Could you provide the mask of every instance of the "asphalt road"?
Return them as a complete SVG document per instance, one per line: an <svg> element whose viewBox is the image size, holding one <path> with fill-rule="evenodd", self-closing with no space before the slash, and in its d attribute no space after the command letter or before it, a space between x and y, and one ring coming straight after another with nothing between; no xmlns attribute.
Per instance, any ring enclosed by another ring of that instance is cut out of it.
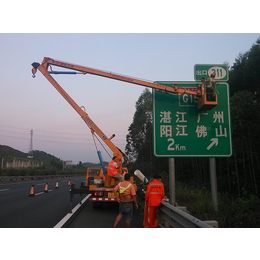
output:
<svg viewBox="0 0 260 260"><path fill-rule="evenodd" d="M14 183L6 184L0 184L0 228L52 228L70 211L70 196L68 183L69 179L65 178L63 179L56 179ZM77 187L79 187L81 182L85 180L85 177L74 177L69 180L75 182ZM73 207L80 202L80 195L74 195L73 203ZM34 198L29 196L32 184L34 186L35 194ZM48 193L43 192L47 181L48 183ZM59 185L58 189L55 188L57 180ZM87 195L83 195L83 197Z"/></svg>
<svg viewBox="0 0 260 260"><path fill-rule="evenodd" d="M116 218L118 214L119 207L117 202L105 202L102 207L97 209L93 209L92 203L90 200L71 224L68 228L113 228L114 223ZM136 210L134 206L133 219L130 226L132 228L143 228L143 213L140 207ZM125 220L124 216L119 223L117 227L120 228L126 228Z"/></svg>

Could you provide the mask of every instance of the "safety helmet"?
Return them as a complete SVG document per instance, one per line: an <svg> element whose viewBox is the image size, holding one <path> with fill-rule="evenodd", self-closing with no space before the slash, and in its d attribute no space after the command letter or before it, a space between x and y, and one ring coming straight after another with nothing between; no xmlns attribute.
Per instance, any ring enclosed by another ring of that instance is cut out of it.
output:
<svg viewBox="0 0 260 260"><path fill-rule="evenodd" d="M215 77L215 74L213 73L212 72L211 77Z"/></svg>

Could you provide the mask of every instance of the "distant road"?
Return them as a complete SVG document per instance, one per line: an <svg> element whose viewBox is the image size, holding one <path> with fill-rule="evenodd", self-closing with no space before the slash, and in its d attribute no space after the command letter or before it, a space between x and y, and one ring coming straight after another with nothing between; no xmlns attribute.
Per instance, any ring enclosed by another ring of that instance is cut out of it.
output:
<svg viewBox="0 0 260 260"><path fill-rule="evenodd" d="M42 180L5 184L0 184L0 228L52 228L69 212L70 206L70 186L68 186L69 178L59 178L61 179ZM80 187L81 182L85 181L85 177L75 177L69 179L75 183L76 183L76 187ZM80 202L80 195L74 195L73 202L73 207ZM29 197L32 184L34 185L35 197ZM45 183L48 182L48 193L44 193ZM59 188L55 190L56 182L58 180ZM87 195L83 195L84 198Z"/></svg>

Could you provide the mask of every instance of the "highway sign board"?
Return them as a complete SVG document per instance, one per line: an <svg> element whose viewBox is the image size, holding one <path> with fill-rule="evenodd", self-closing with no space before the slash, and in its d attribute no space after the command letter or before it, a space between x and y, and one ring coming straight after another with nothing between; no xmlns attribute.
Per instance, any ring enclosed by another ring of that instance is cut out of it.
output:
<svg viewBox="0 0 260 260"><path fill-rule="evenodd" d="M232 155L231 121L230 118L229 91L229 87L227 83L222 82L217 85L218 97L218 105L212 109L207 111L199 111L197 108L198 97L192 95L184 94L179 96L172 94L168 94L153 90L153 141L154 155L158 157L228 157ZM176 85L185 88L197 88L198 82L167 82L155 82L157 83L169 86Z"/></svg>
<svg viewBox="0 0 260 260"><path fill-rule="evenodd" d="M208 64L197 64L195 65L194 66L194 77L195 81L201 81L201 78L203 78L207 79L213 72L215 75L215 80L218 81L228 81L229 77L228 73L228 69L227 65L223 65L213 64L212 65Z"/></svg>

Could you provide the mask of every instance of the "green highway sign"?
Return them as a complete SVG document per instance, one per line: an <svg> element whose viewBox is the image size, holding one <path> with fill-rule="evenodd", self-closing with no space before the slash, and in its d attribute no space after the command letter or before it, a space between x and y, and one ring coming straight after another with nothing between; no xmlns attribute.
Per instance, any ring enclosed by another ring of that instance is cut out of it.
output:
<svg viewBox="0 0 260 260"><path fill-rule="evenodd" d="M183 94L179 96L172 94L168 94L153 90L153 145L154 155L158 157L228 157L232 155L232 148L231 125L230 115L229 92L229 87L227 83L222 82L217 85L218 97L218 105L212 109L207 111L199 111L197 107L198 97L193 95ZM168 82L170 81L160 82L157 81L156 83L169 86L176 85L180 87L192 89L198 87L198 82Z"/></svg>
<svg viewBox="0 0 260 260"><path fill-rule="evenodd" d="M194 67L194 77L195 81L201 81L201 78L205 78L205 79L209 78L212 73L216 74L215 75L215 80L218 81L227 81L229 80L228 69L227 65L220 65L214 64L216 65L204 64L196 64Z"/></svg>

